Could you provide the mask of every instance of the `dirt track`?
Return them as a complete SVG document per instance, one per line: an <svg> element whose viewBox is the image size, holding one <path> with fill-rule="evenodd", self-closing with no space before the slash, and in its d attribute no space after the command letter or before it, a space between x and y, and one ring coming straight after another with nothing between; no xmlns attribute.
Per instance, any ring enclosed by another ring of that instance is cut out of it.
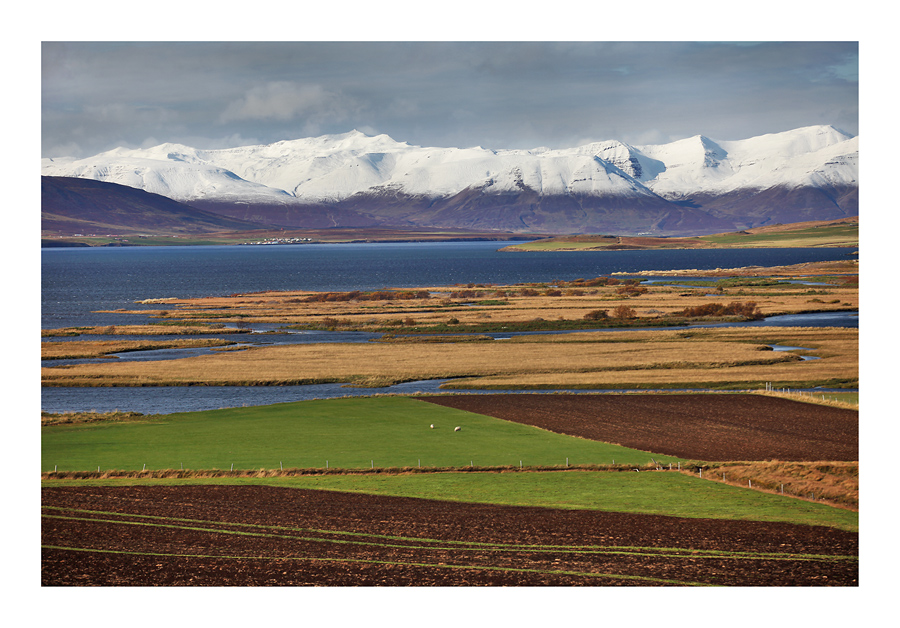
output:
<svg viewBox="0 0 900 628"><path fill-rule="evenodd" d="M858 585L858 534L833 529L789 524L689 519L658 516L469 504L256 486L42 488L42 585L208 585L448 586L482 585L553 586L681 585L696 584L759 586ZM748 552L736 558L730 552Z"/></svg>
<svg viewBox="0 0 900 628"><path fill-rule="evenodd" d="M858 411L758 395L726 394L641 395L619 394L580 395L533 394L515 395L475 395L421 396L424 401L538 427L554 432L623 445L631 448L695 460L714 461L744 461L767 460L796 461L858 461Z"/></svg>

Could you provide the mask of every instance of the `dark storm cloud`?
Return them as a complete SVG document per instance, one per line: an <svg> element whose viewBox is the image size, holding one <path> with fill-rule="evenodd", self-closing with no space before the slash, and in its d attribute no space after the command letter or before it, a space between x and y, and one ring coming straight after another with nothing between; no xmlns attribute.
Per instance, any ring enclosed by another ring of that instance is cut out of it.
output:
<svg viewBox="0 0 900 628"><path fill-rule="evenodd" d="M561 147L592 140L617 139L633 143L668 141L701 133L717 139L735 139L814 124L832 124L851 133L858 133L858 47L856 43L576 42L473 43L432 42L172 43L48 43L42 45L42 155L88 155L120 145L137 146L172 141L203 147L221 147L348 131L354 128L418 145L504 148Z"/></svg>

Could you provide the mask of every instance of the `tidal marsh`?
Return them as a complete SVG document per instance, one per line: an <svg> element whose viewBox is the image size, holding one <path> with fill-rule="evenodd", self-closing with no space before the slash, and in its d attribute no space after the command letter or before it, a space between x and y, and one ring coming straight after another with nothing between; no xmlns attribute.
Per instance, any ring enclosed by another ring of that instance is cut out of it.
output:
<svg viewBox="0 0 900 628"><path fill-rule="evenodd" d="M671 383L692 387L714 384L721 387L762 388L765 382L789 383L792 388L836 381L847 387L858 379L858 329L718 328L690 331L654 330L516 336L504 341L460 342L354 343L279 345L172 360L90 364L41 369L44 386L274 385L345 382L363 387L426 379L455 379L454 386L467 387L585 388L664 387ZM792 352L772 352L768 345L777 343L808 347L821 359L805 361Z"/></svg>
<svg viewBox="0 0 900 628"><path fill-rule="evenodd" d="M699 320L689 313L740 304L746 310L754 309L762 316L808 312L854 311L859 309L857 263L851 261L787 268L722 271L704 271L707 275L739 278L711 286L683 286L676 281L638 287L636 279L606 277L560 282L506 286L478 284L360 292L272 291L190 299L146 299L141 303L165 306L156 310L137 310L133 313L155 317L159 323L144 326L146 333L229 333L247 331L247 326L265 324L301 329L328 329L390 332L395 331L481 333L485 331L544 329L557 330L598 327L671 326ZM780 279L772 281L750 280L748 276L764 276L768 272ZM73 334L79 330L63 329L44 333ZM826 285L801 285L787 280L809 281ZM624 306L631 313L626 317L619 316L616 311ZM715 320L743 320L740 316L725 316Z"/></svg>

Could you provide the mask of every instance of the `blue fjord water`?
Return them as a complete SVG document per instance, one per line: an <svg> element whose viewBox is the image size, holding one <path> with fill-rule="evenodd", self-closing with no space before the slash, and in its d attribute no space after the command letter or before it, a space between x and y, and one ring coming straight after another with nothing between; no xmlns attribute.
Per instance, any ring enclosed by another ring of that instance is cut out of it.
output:
<svg viewBox="0 0 900 628"><path fill-rule="evenodd" d="M682 269L708 270L754 265L765 266L845 259L856 249L842 248L804 249L800 248L507 253L498 251L505 243L491 242L449 242L441 243L316 244L267 246L121 247L54 248L42 249L42 328L51 328L74 325L120 324L115 314L94 315L90 312L100 309L134 308L134 301L150 298L213 296L269 290L361 290L477 283L510 284L596 277L618 272ZM135 322L133 317L117 317L124 322Z"/></svg>
<svg viewBox="0 0 900 628"><path fill-rule="evenodd" d="M272 246L72 248L42 249L42 328L140 323L143 317L130 314L102 313L98 310L141 309L134 301L151 298L212 296L269 290L369 290L387 287L420 287L471 283L508 284L589 278L615 273L681 269L709 270L747 266L768 266L848 258L856 249L752 249L499 253L502 242L450 242L446 243L313 244ZM436 391L440 382L419 382L383 390L353 390L338 385L290 387L47 388L42 389L42 410L53 412L80 410L130 410L147 413L164 413L380 392ZM759 321L757 325L777 324L858 326L857 316L843 313L829 316Z"/></svg>

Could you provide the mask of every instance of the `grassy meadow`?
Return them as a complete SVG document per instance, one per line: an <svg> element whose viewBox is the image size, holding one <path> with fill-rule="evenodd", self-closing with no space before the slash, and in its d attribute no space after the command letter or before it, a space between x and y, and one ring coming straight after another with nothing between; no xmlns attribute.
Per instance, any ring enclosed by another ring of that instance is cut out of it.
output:
<svg viewBox="0 0 900 628"><path fill-rule="evenodd" d="M629 464L642 466L651 463L651 454L610 444L556 434L528 426L430 404L409 398L394 396L306 401L265 406L166 415L139 420L49 426L42 428L42 471L144 470L175 469L234 470L294 468L377 468L395 467L544 466L587 465ZM655 461L668 463L677 459L653 454Z"/></svg>
<svg viewBox="0 0 900 628"><path fill-rule="evenodd" d="M649 237L585 235L549 238L509 246L505 250L514 251L619 250L624 249L719 248L810 247L850 247L859 245L859 224L857 216L835 221L813 221L755 228L742 231L702 236L674 238L670 237Z"/></svg>
<svg viewBox="0 0 900 628"><path fill-rule="evenodd" d="M571 470L562 471L517 473L459 472L387 475L383 474L331 475L283 477L151 479L131 478L101 478L86 480L48 479L41 482L46 486L81 486L88 485L119 486L148 484L181 486L195 484L248 484L319 490L329 490L475 503L591 510L674 516L689 518L732 519L758 521L778 521L808 525L819 525L854 531L859 529L859 513L777 494L752 491L719 482L708 481L686 473L650 472L636 473Z"/></svg>
<svg viewBox="0 0 900 628"><path fill-rule="evenodd" d="M859 246L859 224L856 220L817 226L810 226L787 229L759 228L744 232L713 235L699 237L704 241L719 246L728 246L745 248L788 247Z"/></svg>
<svg viewBox="0 0 900 628"><path fill-rule="evenodd" d="M725 464L713 465L702 480L687 460L559 434L540 429L398 396L303 401L259 407L228 409L81 423L48 425L42 428L43 486L98 484L115 485L145 482L171 484L247 483L460 501L615 511L676 516L782 521L856 529L859 513L777 494L746 490L733 482L760 477L753 463L740 468ZM796 463L801 473L821 475L820 465ZM657 464L683 468L681 473L654 473ZM291 469L319 470L319 474L293 475ZM792 480L771 473L772 482ZM615 466L620 472L590 468ZM721 473L729 473L732 482L726 483ZM632 466L645 472L631 473Z"/></svg>

